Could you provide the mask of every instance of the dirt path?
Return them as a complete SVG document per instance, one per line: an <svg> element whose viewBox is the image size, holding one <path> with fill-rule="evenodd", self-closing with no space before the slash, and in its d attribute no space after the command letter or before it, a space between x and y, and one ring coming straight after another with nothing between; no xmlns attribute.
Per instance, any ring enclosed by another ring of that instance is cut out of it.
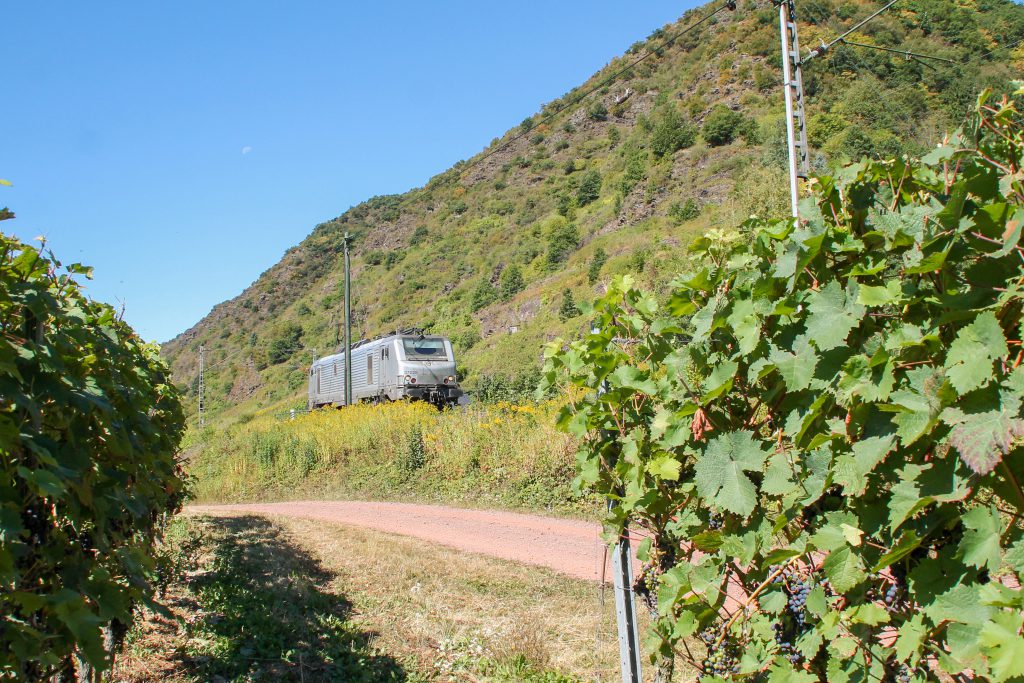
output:
<svg viewBox="0 0 1024 683"><path fill-rule="evenodd" d="M505 512L461 509L438 506L399 503L306 501L281 503L189 506L188 512L202 514L236 514L243 513L300 518L360 527L416 538L461 550L551 569L567 576L596 582L601 580L604 545L600 538L600 525L592 523Z"/></svg>

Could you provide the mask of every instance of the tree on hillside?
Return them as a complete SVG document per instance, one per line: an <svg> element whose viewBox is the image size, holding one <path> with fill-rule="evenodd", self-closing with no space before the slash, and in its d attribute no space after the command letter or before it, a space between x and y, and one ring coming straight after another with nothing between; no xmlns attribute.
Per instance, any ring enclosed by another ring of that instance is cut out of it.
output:
<svg viewBox="0 0 1024 683"><path fill-rule="evenodd" d="M579 241L579 236L576 226L572 223L560 221L552 227L548 237L548 246L546 258L546 265L549 270L554 270L567 260L578 247Z"/></svg>
<svg viewBox="0 0 1024 683"><path fill-rule="evenodd" d="M499 295L502 301L509 301L513 296L524 289L525 283L521 270L516 264L512 264L503 270L501 276L499 284Z"/></svg>
<svg viewBox="0 0 1024 683"><path fill-rule="evenodd" d="M580 206L584 206L594 201L599 197L602 184L602 178L600 173L594 169L584 174L580 182L576 195L577 202Z"/></svg>
<svg viewBox="0 0 1024 683"><path fill-rule="evenodd" d="M473 291L470 298L470 307L473 312L479 311L497 300L499 294L488 278L482 278Z"/></svg>
<svg viewBox="0 0 1024 683"><path fill-rule="evenodd" d="M608 257L606 252L602 247L598 247L592 256L588 269L588 280L590 284L595 284L600 276L601 270L606 262Z"/></svg>
<svg viewBox="0 0 1024 683"><path fill-rule="evenodd" d="M559 319L564 322L580 315L581 311L576 303L571 290L566 288L563 292L560 306L558 312Z"/></svg>

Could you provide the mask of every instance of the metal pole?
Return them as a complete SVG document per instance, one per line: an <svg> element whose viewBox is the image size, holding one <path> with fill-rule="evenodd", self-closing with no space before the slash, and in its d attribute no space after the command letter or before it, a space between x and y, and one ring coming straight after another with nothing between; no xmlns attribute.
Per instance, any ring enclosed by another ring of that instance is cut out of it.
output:
<svg viewBox="0 0 1024 683"><path fill-rule="evenodd" d="M613 572L616 613L620 650L621 674L623 683L641 683L641 654L633 590L634 580L631 547L628 528L624 527L623 531L613 550ZM609 500L609 509L614 505Z"/></svg>
<svg viewBox="0 0 1024 683"><path fill-rule="evenodd" d="M791 212L793 217L798 217L799 187L797 178L808 176L808 151L806 137L806 122L804 110L804 98L794 0L775 0L779 10L786 116L787 139L789 162L789 179L791 198Z"/></svg>
<svg viewBox="0 0 1024 683"><path fill-rule="evenodd" d="M621 675L623 683L642 683L641 654L633 589L634 582L631 546L628 528L625 524L612 552L614 593L620 654ZM617 504L610 498L606 503L610 512ZM599 334L599 329L596 325L592 327L592 334ZM602 432L603 438L612 439L610 434ZM605 392L604 384L598 390L599 395Z"/></svg>
<svg viewBox="0 0 1024 683"><path fill-rule="evenodd" d="M345 361L344 373L345 389L345 406L352 405L352 393L351 389L352 383L351 346L351 293L350 270L350 236L347 231L344 236L344 327Z"/></svg>
<svg viewBox="0 0 1024 683"><path fill-rule="evenodd" d="M201 344L199 350L199 374L198 397L198 413L199 427L202 429L205 425L205 419L204 415L205 407L205 388L204 384L205 362L205 346Z"/></svg>

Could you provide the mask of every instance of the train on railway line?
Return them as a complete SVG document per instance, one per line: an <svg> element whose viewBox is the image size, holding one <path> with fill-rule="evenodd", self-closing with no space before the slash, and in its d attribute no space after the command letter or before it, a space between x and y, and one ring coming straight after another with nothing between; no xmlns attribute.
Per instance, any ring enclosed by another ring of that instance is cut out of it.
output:
<svg viewBox="0 0 1024 683"><path fill-rule="evenodd" d="M352 347L351 373L352 377L351 397L353 403L380 403L402 400L426 401L440 408L455 406L463 395L457 380L455 355L450 340L443 336L427 335L417 331L405 331L374 339L359 342ZM310 410L327 406L345 406L345 353L341 352L315 360L309 370L308 406Z"/></svg>

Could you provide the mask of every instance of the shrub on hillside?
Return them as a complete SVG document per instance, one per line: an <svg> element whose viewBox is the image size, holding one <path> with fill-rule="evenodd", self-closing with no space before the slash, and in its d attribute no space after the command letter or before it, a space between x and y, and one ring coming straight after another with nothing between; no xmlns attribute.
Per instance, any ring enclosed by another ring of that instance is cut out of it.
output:
<svg viewBox="0 0 1024 683"><path fill-rule="evenodd" d="M712 146L722 146L730 143L736 138L740 131L740 127L743 121L742 115L733 111L726 106L719 104L714 107L705 120L702 129L702 134L706 142Z"/></svg>
<svg viewBox="0 0 1024 683"><path fill-rule="evenodd" d="M299 324L288 322L278 327L267 348L267 359L271 365L279 364L287 361L302 348L301 339L303 331Z"/></svg>
<svg viewBox="0 0 1024 683"><path fill-rule="evenodd" d="M478 283L471 294L470 301L470 307L473 312L477 312L494 302L498 299L498 292L488 278L483 278Z"/></svg>
<svg viewBox="0 0 1024 683"><path fill-rule="evenodd" d="M108 667L138 604L154 604L154 548L166 514L177 512L185 494L185 481L175 457L184 429L182 407L157 346L145 344L110 306L87 299L75 278L92 272L77 264L64 268L52 255L0 233L0 433L0 618L0 680L75 680L74 658L80 658L79 673L90 681Z"/></svg>
<svg viewBox="0 0 1024 683"><path fill-rule="evenodd" d="M651 134L651 150L656 156L661 157L672 154L679 150L692 146L696 139L697 132L695 127L688 123L676 107L674 105L663 107L660 112Z"/></svg>
<svg viewBox="0 0 1024 683"><path fill-rule="evenodd" d="M602 178L600 173L595 170L591 170L583 175L576 193L576 200L579 206L584 206L594 201L599 198L602 184Z"/></svg>
<svg viewBox="0 0 1024 683"><path fill-rule="evenodd" d="M576 226L572 223L560 220L551 227L547 240L546 267L550 270L556 269L569 258L579 245L579 236Z"/></svg>
<svg viewBox="0 0 1024 683"><path fill-rule="evenodd" d="M678 224L699 217L701 210L699 205L693 197L687 199L685 203L676 202L671 205L668 212L668 216L672 219L673 223Z"/></svg>
<svg viewBox="0 0 1024 683"><path fill-rule="evenodd" d="M608 107L601 101L596 101L588 107L587 113L589 118L595 121L606 121L608 117Z"/></svg>

